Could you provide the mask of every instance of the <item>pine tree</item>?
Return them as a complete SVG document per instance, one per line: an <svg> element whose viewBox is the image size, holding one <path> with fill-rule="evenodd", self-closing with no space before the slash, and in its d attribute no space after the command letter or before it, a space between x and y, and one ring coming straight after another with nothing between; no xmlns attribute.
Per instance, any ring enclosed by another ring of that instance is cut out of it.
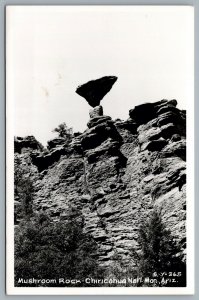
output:
<svg viewBox="0 0 199 300"><path fill-rule="evenodd" d="M156 286L186 286L186 265L184 261L183 263L182 257L176 243L169 230L165 226L162 221L160 214L155 208L148 219L143 220L138 232L138 241L140 248L137 261L138 267L139 276L152 278L154 275L157 280ZM164 282L163 278L168 278L172 280L168 282ZM170 278L173 278L176 277L174 281Z"/></svg>
<svg viewBox="0 0 199 300"><path fill-rule="evenodd" d="M71 141L73 134L73 129L68 127L65 122L61 123L60 125L57 125L59 126L52 131L58 133L58 136L62 138L64 138L69 142Z"/></svg>

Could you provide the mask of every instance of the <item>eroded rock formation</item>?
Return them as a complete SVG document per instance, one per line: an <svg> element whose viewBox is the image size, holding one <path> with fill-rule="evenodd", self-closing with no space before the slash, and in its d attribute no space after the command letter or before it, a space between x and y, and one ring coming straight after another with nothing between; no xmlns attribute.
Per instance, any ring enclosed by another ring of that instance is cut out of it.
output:
<svg viewBox="0 0 199 300"><path fill-rule="evenodd" d="M125 121L119 120L113 120L108 116L103 115L102 109L98 107L91 111L87 129L81 134L73 138L71 144L57 143L50 143L54 146L49 148L49 153L45 154L41 151L32 153L32 165L38 169L35 178L34 210L39 211L47 211L55 222L67 218L67 214L71 205L77 208L84 216L84 231L92 234L100 247L100 264L105 265L111 264L116 254L127 266L132 258L132 250L137 248L137 232L141 217L148 215L154 207L161 209L163 220L177 241L181 250L185 255L186 245L186 234L185 230L186 214L186 116L185 112L178 109L176 100L163 100L158 102L144 104L136 107L129 112L129 119ZM17 154L23 160L23 154Z"/></svg>
<svg viewBox="0 0 199 300"><path fill-rule="evenodd" d="M28 149L41 151L43 150L43 146L36 140L34 136L28 136L24 138L22 137L15 137L14 142L14 151L18 153L21 153L22 150Z"/></svg>
<svg viewBox="0 0 199 300"><path fill-rule="evenodd" d="M103 98L111 89L114 83L116 82L117 78L118 77L112 76L107 76L100 78L101 79L92 80L84 84L79 86L76 91L76 93L85 98L89 105L93 107L100 105L100 102Z"/></svg>

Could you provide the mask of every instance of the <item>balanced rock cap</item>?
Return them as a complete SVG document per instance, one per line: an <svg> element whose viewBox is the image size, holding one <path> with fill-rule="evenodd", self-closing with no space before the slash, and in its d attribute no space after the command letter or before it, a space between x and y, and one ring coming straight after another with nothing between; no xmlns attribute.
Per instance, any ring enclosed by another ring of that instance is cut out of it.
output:
<svg viewBox="0 0 199 300"><path fill-rule="evenodd" d="M94 80L92 80L84 84L77 87L76 92L76 93L85 98L89 105L93 107L94 107L98 106L103 98L111 89L113 85L117 80L117 77L115 76L107 76Z"/></svg>

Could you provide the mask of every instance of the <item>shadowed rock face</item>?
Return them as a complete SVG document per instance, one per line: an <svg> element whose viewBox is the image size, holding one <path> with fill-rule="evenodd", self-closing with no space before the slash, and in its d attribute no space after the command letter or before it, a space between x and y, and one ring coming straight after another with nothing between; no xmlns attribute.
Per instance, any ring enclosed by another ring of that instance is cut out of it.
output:
<svg viewBox="0 0 199 300"><path fill-rule="evenodd" d="M98 106L103 98L111 89L114 83L116 82L117 78L116 76L106 76L99 79L93 80L86 83L77 87L76 93L85 98L89 105L93 107Z"/></svg>
<svg viewBox="0 0 199 300"><path fill-rule="evenodd" d="M176 100L169 101L164 99L157 102L142 104L129 111L130 118L124 121L119 119L113 121L110 116L103 115L102 107L98 106L91 110L87 129L82 133L73 137L70 143L63 143L63 139L55 139L48 144L49 151L32 151L37 143L33 137L19 138L15 142L15 156L23 167L25 174L33 174L34 191L34 208L36 212L46 211L54 222L58 222L62 220L67 220L71 206L77 209L82 215L84 219L83 230L92 235L99 247L99 263L104 266L112 266L116 261L115 256L127 266L134 262L134 255L131 250L139 251L137 242L139 225L143 218L150 216L152 208L156 208L161 211L162 220L178 243L179 251L186 259L186 112L178 109ZM16 195L15 206L15 221L17 225L22 220L18 209L22 204L20 199Z"/></svg>
<svg viewBox="0 0 199 300"><path fill-rule="evenodd" d="M21 153L22 149L27 148L31 149L32 150L37 150L41 151L43 150L43 146L36 140L34 136L27 136L25 137L15 137L14 142L14 148L15 152L20 153Z"/></svg>

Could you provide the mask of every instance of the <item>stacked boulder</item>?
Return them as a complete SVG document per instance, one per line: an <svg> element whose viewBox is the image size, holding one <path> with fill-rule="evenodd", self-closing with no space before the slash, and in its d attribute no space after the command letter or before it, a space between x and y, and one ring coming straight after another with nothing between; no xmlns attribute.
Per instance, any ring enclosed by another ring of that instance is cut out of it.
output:
<svg viewBox="0 0 199 300"><path fill-rule="evenodd" d="M134 119L138 126L137 130L139 134L138 139L141 150L160 151L167 145L171 142L180 142L177 144L182 145L181 139L186 137L186 115L178 109L176 108L177 102L176 100L166 101L168 100L164 100L154 103L147 103L136 107L129 112L131 118ZM182 156L185 157L185 155Z"/></svg>

